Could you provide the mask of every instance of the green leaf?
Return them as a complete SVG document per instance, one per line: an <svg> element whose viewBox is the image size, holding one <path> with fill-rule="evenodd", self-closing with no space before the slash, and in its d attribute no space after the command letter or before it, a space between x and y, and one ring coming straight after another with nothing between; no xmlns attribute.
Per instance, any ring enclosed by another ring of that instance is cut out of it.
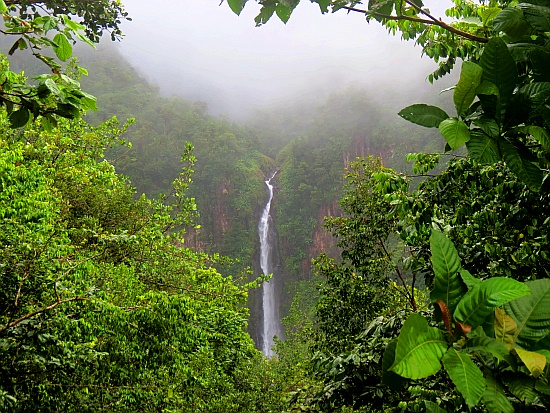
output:
<svg viewBox="0 0 550 413"><path fill-rule="evenodd" d="M454 90L453 99L458 115L461 115L468 110L476 95L476 89L480 83L483 72L483 69L478 65L472 62L466 61L462 63L460 78Z"/></svg>
<svg viewBox="0 0 550 413"><path fill-rule="evenodd" d="M390 15L394 8L395 4L395 0L369 0L368 9L370 11L376 13L373 17L378 21L383 21L383 17L376 14Z"/></svg>
<svg viewBox="0 0 550 413"><path fill-rule="evenodd" d="M525 19L530 25L530 26L539 31L544 32L550 31L550 11L549 7L541 6L532 4L526 3L520 3L517 7L521 9L523 13Z"/></svg>
<svg viewBox="0 0 550 413"><path fill-rule="evenodd" d="M54 81L53 79L49 78L44 81L44 84L49 91L56 96L62 95L61 94L62 92Z"/></svg>
<svg viewBox="0 0 550 413"><path fill-rule="evenodd" d="M434 287L430 295L431 302L442 300L447 306L452 315L458 303L467 290L458 272L461 265L458 253L452 242L441 232L433 229L430 237L431 259L435 275L434 283Z"/></svg>
<svg viewBox="0 0 550 413"><path fill-rule="evenodd" d="M423 104L415 104L402 109L398 114L399 116L413 123L426 127L438 127L442 121L450 117L441 109L434 106Z"/></svg>
<svg viewBox="0 0 550 413"><path fill-rule="evenodd" d="M500 96L500 94L499 90L497 86L491 82L487 80L482 80L478 87L476 89L476 94L479 95L489 95Z"/></svg>
<svg viewBox="0 0 550 413"><path fill-rule="evenodd" d="M447 411L443 409L436 403L431 401L425 400L424 402L426 410L425 409L426 413L447 413Z"/></svg>
<svg viewBox="0 0 550 413"><path fill-rule="evenodd" d="M497 308L495 312L494 325L495 339L504 344L508 349L511 349L514 343L514 337L517 329L517 325L513 319L509 316L501 309Z"/></svg>
<svg viewBox="0 0 550 413"><path fill-rule="evenodd" d="M276 5L265 5L261 7L260 12L255 18L256 26L260 26L268 22L269 20L275 12L276 7L274 6Z"/></svg>
<svg viewBox="0 0 550 413"><path fill-rule="evenodd" d="M446 371L453 382L463 397L466 403L470 409L480 401L485 389L486 384L482 372L470 358L467 354L458 351L451 346L445 354L442 360Z"/></svg>
<svg viewBox="0 0 550 413"><path fill-rule="evenodd" d="M490 314L498 307L514 299L530 294L529 288L524 284L512 279L503 277L495 277L483 281L465 294L458 304L454 313L455 320L470 326L474 329L481 325L487 317Z"/></svg>
<svg viewBox="0 0 550 413"><path fill-rule="evenodd" d="M81 104L83 109L86 110L98 110L97 105L97 100L94 96L84 92L80 91L80 92L82 96L80 99Z"/></svg>
<svg viewBox="0 0 550 413"><path fill-rule="evenodd" d="M276 5L276 13L282 22L286 24L288 21L292 13L293 9L284 5L280 3Z"/></svg>
<svg viewBox="0 0 550 413"><path fill-rule="evenodd" d="M473 120L473 124L481 129L488 136L492 138L498 138L500 135L500 128L497 122L493 119L489 118L489 119L481 117ZM470 132L473 133L473 131Z"/></svg>
<svg viewBox="0 0 550 413"><path fill-rule="evenodd" d="M504 139L500 141L500 149L503 159L510 170L517 176L519 180L526 184L529 188L535 191L539 191L542 184L543 174L539 167L532 162L533 155L528 150L522 146L516 146Z"/></svg>
<svg viewBox="0 0 550 413"><path fill-rule="evenodd" d="M481 14L481 18L484 26L486 26L488 22L489 22L495 18L502 10L501 8L497 7L491 7L483 10Z"/></svg>
<svg viewBox="0 0 550 413"><path fill-rule="evenodd" d="M43 16L39 17L42 19L42 25L44 32L47 32L56 26L56 20L50 16Z"/></svg>
<svg viewBox="0 0 550 413"><path fill-rule="evenodd" d="M56 44L52 47L57 56L60 60L65 61L72 57L72 46L68 40L64 33L59 33L54 36L53 41Z"/></svg>
<svg viewBox="0 0 550 413"><path fill-rule="evenodd" d="M465 144L468 150L468 154L479 163L491 165L501 160L501 155L497 141L491 138L484 133L478 130L472 130L470 133L470 140Z"/></svg>
<svg viewBox="0 0 550 413"><path fill-rule="evenodd" d="M246 1L247 0L227 0L228 5L235 14L240 15L245 5Z"/></svg>
<svg viewBox="0 0 550 413"><path fill-rule="evenodd" d="M439 126L439 130L443 136L446 140L452 150L455 150L470 140L470 132L467 125L463 122L455 118L450 118L441 122Z"/></svg>
<svg viewBox="0 0 550 413"><path fill-rule="evenodd" d="M533 377L537 378L541 375L544 370L546 366L546 357L539 353L526 350L519 348L515 348L514 350L521 360L525 365Z"/></svg>
<svg viewBox="0 0 550 413"><path fill-rule="evenodd" d="M91 46L95 49L96 47L94 43L87 37L81 33L80 32L76 32L75 35L79 40Z"/></svg>
<svg viewBox="0 0 550 413"><path fill-rule="evenodd" d="M8 9L4 1L5 0L0 0L0 13L4 14L5 13L9 10Z"/></svg>
<svg viewBox="0 0 550 413"><path fill-rule="evenodd" d="M485 390L482 396L482 402L490 413L514 413L514 408L506 396L505 390L501 383L490 373L486 372L485 380L486 384Z"/></svg>
<svg viewBox="0 0 550 413"><path fill-rule="evenodd" d="M540 392L546 395L550 395L550 385L540 380L537 380L535 383L535 389Z"/></svg>
<svg viewBox="0 0 550 413"><path fill-rule="evenodd" d="M398 339L397 338L390 341L384 353L382 361L382 383L384 384L394 391L398 391L402 390L405 386L407 381L401 376L392 371L389 370L391 367L395 359L395 353L397 346Z"/></svg>
<svg viewBox="0 0 550 413"><path fill-rule="evenodd" d="M494 84L498 88L500 97L497 107L497 119L505 109L508 102L512 96L514 90L518 79L517 66L507 47L506 43L499 37L494 37L489 40L484 49L481 57L479 63L483 70L482 80L488 81Z"/></svg>
<svg viewBox="0 0 550 413"><path fill-rule="evenodd" d="M23 107L21 107L21 108L13 112L9 115L9 121L12 128L17 128L25 126L28 122L30 118L30 114L29 110Z"/></svg>
<svg viewBox="0 0 550 413"><path fill-rule="evenodd" d="M526 126L522 127L518 127L513 130L516 131L522 132L530 135L538 141L546 152L550 153L550 133L544 128L537 126Z"/></svg>
<svg viewBox="0 0 550 413"><path fill-rule="evenodd" d="M443 331L437 328L429 326L425 318L414 312L408 317L401 330L398 340L395 359L393 364L390 370L404 377L412 379L417 379L427 377L436 373L441 367L440 361L445 353L447 345Z"/></svg>
<svg viewBox="0 0 550 413"><path fill-rule="evenodd" d="M547 336L550 332L550 279L543 279L527 282L526 285L532 294L507 303L503 308L508 315L513 318L518 327L514 336L514 342L523 347L532 349L536 346L537 342Z"/></svg>
<svg viewBox="0 0 550 413"><path fill-rule="evenodd" d="M494 357L499 361L505 361L511 365L515 365L515 358L510 355L510 352L503 343L494 338L485 335L482 327L478 327L477 329L469 333L467 344L464 348L467 353L478 352L489 354Z"/></svg>
<svg viewBox="0 0 550 413"><path fill-rule="evenodd" d="M527 404L532 404L536 400L538 396L535 390L535 380L531 378L525 377L516 377L505 380L505 383L512 394L518 398L518 399Z"/></svg>
<svg viewBox="0 0 550 413"><path fill-rule="evenodd" d="M520 37L528 35L532 33L532 28L526 20L522 11L522 10L516 7L508 7L496 16L493 21L493 26L495 30L504 32L505 33L512 37Z"/></svg>
<svg viewBox="0 0 550 413"><path fill-rule="evenodd" d="M65 25L72 31L76 32L80 30L84 30L87 28L86 27L72 20L71 19L68 15L62 14L57 15L61 16Z"/></svg>
<svg viewBox="0 0 550 413"><path fill-rule="evenodd" d="M482 282L480 279L474 277L469 271L460 268L459 273L461 278L468 290L474 287L478 284Z"/></svg>
<svg viewBox="0 0 550 413"><path fill-rule="evenodd" d="M316 3L319 5L320 9L323 14L328 12L328 7L331 3L331 0L314 0L312 1Z"/></svg>
<svg viewBox="0 0 550 413"><path fill-rule="evenodd" d="M519 97L520 96L524 97L528 101L531 108L536 108L546 103L550 98L550 82L533 82L521 87L517 93Z"/></svg>

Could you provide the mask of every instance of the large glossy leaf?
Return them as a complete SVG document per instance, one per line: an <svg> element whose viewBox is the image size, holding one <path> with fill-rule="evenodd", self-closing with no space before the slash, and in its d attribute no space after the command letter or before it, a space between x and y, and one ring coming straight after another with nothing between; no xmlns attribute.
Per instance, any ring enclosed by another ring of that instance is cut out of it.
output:
<svg viewBox="0 0 550 413"><path fill-rule="evenodd" d="M439 124L439 130L443 136L446 140L452 150L456 150L470 139L470 133L467 125L463 122L455 118L450 118L443 121Z"/></svg>
<svg viewBox="0 0 550 413"><path fill-rule="evenodd" d="M475 329L483 323L489 314L490 314L498 307L510 301L526 295L530 294L529 288L524 284L512 279L503 277L495 277L483 281L465 294L456 307L454 314L454 319Z"/></svg>
<svg viewBox="0 0 550 413"><path fill-rule="evenodd" d="M498 31L502 31L512 37L521 37L530 34L533 30L529 23L527 21L521 9L514 7L509 7L496 16L493 22L494 29Z"/></svg>
<svg viewBox="0 0 550 413"><path fill-rule="evenodd" d="M525 377L513 377L505 380L505 383L512 394L518 398L518 399L527 404L532 404L536 400L538 396L535 390L535 380L531 378Z"/></svg>
<svg viewBox="0 0 550 413"><path fill-rule="evenodd" d="M542 279L525 283L532 294L515 300L508 303L503 306L504 311L513 318L518 327L514 336L514 342L525 348L532 349L536 346L537 342L550 334L550 279Z"/></svg>
<svg viewBox="0 0 550 413"><path fill-rule="evenodd" d="M452 242L441 232L433 229L430 237L431 259L435 275L434 282L434 287L430 295L431 301L441 300L445 303L452 314L458 303L467 290L466 286L458 272L461 266L458 253Z"/></svg>
<svg viewBox="0 0 550 413"><path fill-rule="evenodd" d="M530 135L538 141L543 149L550 154L550 132L544 128L537 126L524 126L513 129Z"/></svg>
<svg viewBox="0 0 550 413"><path fill-rule="evenodd" d="M497 7L491 7L484 9L481 14L481 18L484 26L486 26L488 22L489 22L495 18L502 10L501 8Z"/></svg>
<svg viewBox="0 0 550 413"><path fill-rule="evenodd" d="M392 371L389 370L391 367L395 359L395 353L397 346L398 339L393 339L387 346L383 356L382 363L382 383L389 387L391 389L395 391L399 391L403 389L407 381L401 376Z"/></svg>
<svg viewBox="0 0 550 413"><path fill-rule="evenodd" d="M460 275L462 280L466 286L468 290L472 288L476 285L482 282L481 281L481 280L473 276L469 271L462 269L458 271Z"/></svg>
<svg viewBox="0 0 550 413"><path fill-rule="evenodd" d="M462 65L459 81L455 88L453 98L456 109L458 114L461 115L468 109L474 100L476 93L476 89L480 83L483 71L481 67L473 62L465 61Z"/></svg>
<svg viewBox="0 0 550 413"><path fill-rule="evenodd" d="M468 150L468 154L474 159L480 163L492 165L501 160L501 156L498 144L496 140L491 138L481 131L477 130L470 131L470 140L465 144Z"/></svg>
<svg viewBox="0 0 550 413"><path fill-rule="evenodd" d="M486 387L482 397L482 402L490 413L514 413L514 408L507 397L503 386L493 375L486 371L485 381L486 379Z"/></svg>
<svg viewBox="0 0 550 413"><path fill-rule="evenodd" d="M522 11L525 19L532 27L539 31L545 32L550 31L550 8L527 3L520 3L518 6Z"/></svg>
<svg viewBox="0 0 550 413"><path fill-rule="evenodd" d="M479 95L493 95L499 97L500 93L498 87L491 82L487 80L482 80L482 81L476 89L476 94Z"/></svg>
<svg viewBox="0 0 550 413"><path fill-rule="evenodd" d="M500 127L498 123L492 118L487 118L481 117L473 120L473 124L478 127L487 135L492 138L498 138L500 135ZM475 130L470 133L475 131Z"/></svg>
<svg viewBox="0 0 550 413"><path fill-rule="evenodd" d="M534 82L521 87L517 92L518 96L523 97L529 104L532 109L537 108L550 100L550 82Z"/></svg>
<svg viewBox="0 0 550 413"><path fill-rule="evenodd" d="M497 86L500 96L499 102L497 105L497 119L503 112L515 89L518 78L517 68L516 63L510 53L505 42L501 38L493 37L486 45L480 59L479 64L483 70L483 74L482 79L490 82Z"/></svg>
<svg viewBox="0 0 550 413"><path fill-rule="evenodd" d="M394 362L390 370L404 377L412 379L424 378L434 374L441 369L440 361L447 349L447 345L443 331L437 328L429 326L425 318L414 312L408 317L401 330L398 340Z"/></svg>
<svg viewBox="0 0 550 413"><path fill-rule="evenodd" d="M500 308L497 308L495 312L494 325L495 338L504 345L510 350L514 343L514 337L516 332L517 326L516 322Z"/></svg>
<svg viewBox="0 0 550 413"><path fill-rule="evenodd" d="M543 371L546 366L546 357L539 353L526 350L519 348L515 348L514 350L521 360L525 365L533 377L537 378L541 375Z"/></svg>
<svg viewBox="0 0 550 413"><path fill-rule="evenodd" d="M438 127L442 121L450 117L441 109L434 106L423 104L414 104L403 109L398 113L401 117L413 123L426 127Z"/></svg>
<svg viewBox="0 0 550 413"><path fill-rule="evenodd" d="M475 331L468 334L468 340L464 350L469 353L478 352L488 354L494 357L499 361L505 361L512 365L516 365L514 357L510 353L510 352L503 343L494 338L486 336L487 335L479 333L484 331L479 326Z"/></svg>
<svg viewBox="0 0 550 413"><path fill-rule="evenodd" d="M462 395L467 405L471 408L479 402L484 392L486 384L482 372L475 364L468 355L457 350L451 346L445 354L442 360L445 369L458 390Z"/></svg>
<svg viewBox="0 0 550 413"><path fill-rule="evenodd" d="M501 154L509 169L517 176L519 180L526 184L529 188L535 191L539 190L542 184L543 174L539 167L532 162L533 156L529 151L518 143L515 145L503 139L499 142Z"/></svg>

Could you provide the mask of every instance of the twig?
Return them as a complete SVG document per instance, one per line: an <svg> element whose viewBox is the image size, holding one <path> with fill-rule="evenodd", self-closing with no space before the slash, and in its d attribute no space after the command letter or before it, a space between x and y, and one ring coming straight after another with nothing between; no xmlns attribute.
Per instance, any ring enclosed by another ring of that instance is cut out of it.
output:
<svg viewBox="0 0 550 413"><path fill-rule="evenodd" d="M61 304L74 301L86 301L90 299L82 297L74 297L72 298L63 300L59 300L50 305L50 306L39 309L25 315L1 328L0 329L0 333L22 322L23 321L32 317L35 315L51 310Z"/></svg>
<svg viewBox="0 0 550 413"><path fill-rule="evenodd" d="M392 262L394 265L397 274L402 283L407 294L407 298L412 307L414 311L417 311L417 307L416 303L414 299L414 295L411 295L408 290L408 287L402 275L398 265ZM391 262L391 257L384 244L380 237L379 236L378 240L386 255L390 260Z"/></svg>
<svg viewBox="0 0 550 413"><path fill-rule="evenodd" d="M368 15L382 18L390 20L405 20L430 25L436 25L452 33L460 36L464 38L482 43L487 43L490 39L486 37L479 37L470 33L462 31L444 22L440 19L437 19L421 8L409 0L405 0L405 2L429 18L430 19L424 19L412 16L400 15L394 16L366 10L348 6L344 6L343 9Z"/></svg>

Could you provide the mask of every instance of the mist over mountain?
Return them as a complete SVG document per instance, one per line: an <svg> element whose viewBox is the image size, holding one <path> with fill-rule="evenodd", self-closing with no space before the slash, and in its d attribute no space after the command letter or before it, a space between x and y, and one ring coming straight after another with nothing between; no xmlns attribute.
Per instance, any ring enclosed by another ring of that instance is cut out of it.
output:
<svg viewBox="0 0 550 413"><path fill-rule="evenodd" d="M121 53L150 81L158 85L163 94L180 96L187 99L207 102L211 114L224 114L235 120L243 120L258 108L291 106L300 101L307 105L326 98L330 93L350 87L367 88L382 101L397 101L394 112L410 102L419 89L433 91L434 95L449 84L445 81L430 88L426 76L437 67L434 62L426 58L422 59L420 49L388 33L380 25L367 23L361 14L340 12L333 14L321 15L317 5L303 1L285 26L275 15L267 25L255 27L254 17L258 12L257 4L248 4L240 16L236 16L225 3L221 4L217 1L163 0L156 2L154 8L147 1L131 0L124 3L133 20L124 24L125 39L120 43Z"/></svg>

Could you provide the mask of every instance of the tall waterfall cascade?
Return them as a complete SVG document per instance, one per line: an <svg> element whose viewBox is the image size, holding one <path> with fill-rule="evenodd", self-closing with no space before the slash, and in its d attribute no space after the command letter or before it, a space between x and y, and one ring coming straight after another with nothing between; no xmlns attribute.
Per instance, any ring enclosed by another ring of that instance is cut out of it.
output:
<svg viewBox="0 0 550 413"><path fill-rule="evenodd" d="M262 309L263 315L262 320L262 351L265 357L272 357L274 354L272 347L274 343L273 336L281 336L281 331L279 313L279 306L274 277L268 282L262 283ZM273 196L273 186L271 182L277 172L275 172L265 183L269 191L269 197L262 213L258 228L260 241L260 263L261 269L264 275L268 275L273 272L272 251L271 237L272 231L270 227L271 217L270 213Z"/></svg>

